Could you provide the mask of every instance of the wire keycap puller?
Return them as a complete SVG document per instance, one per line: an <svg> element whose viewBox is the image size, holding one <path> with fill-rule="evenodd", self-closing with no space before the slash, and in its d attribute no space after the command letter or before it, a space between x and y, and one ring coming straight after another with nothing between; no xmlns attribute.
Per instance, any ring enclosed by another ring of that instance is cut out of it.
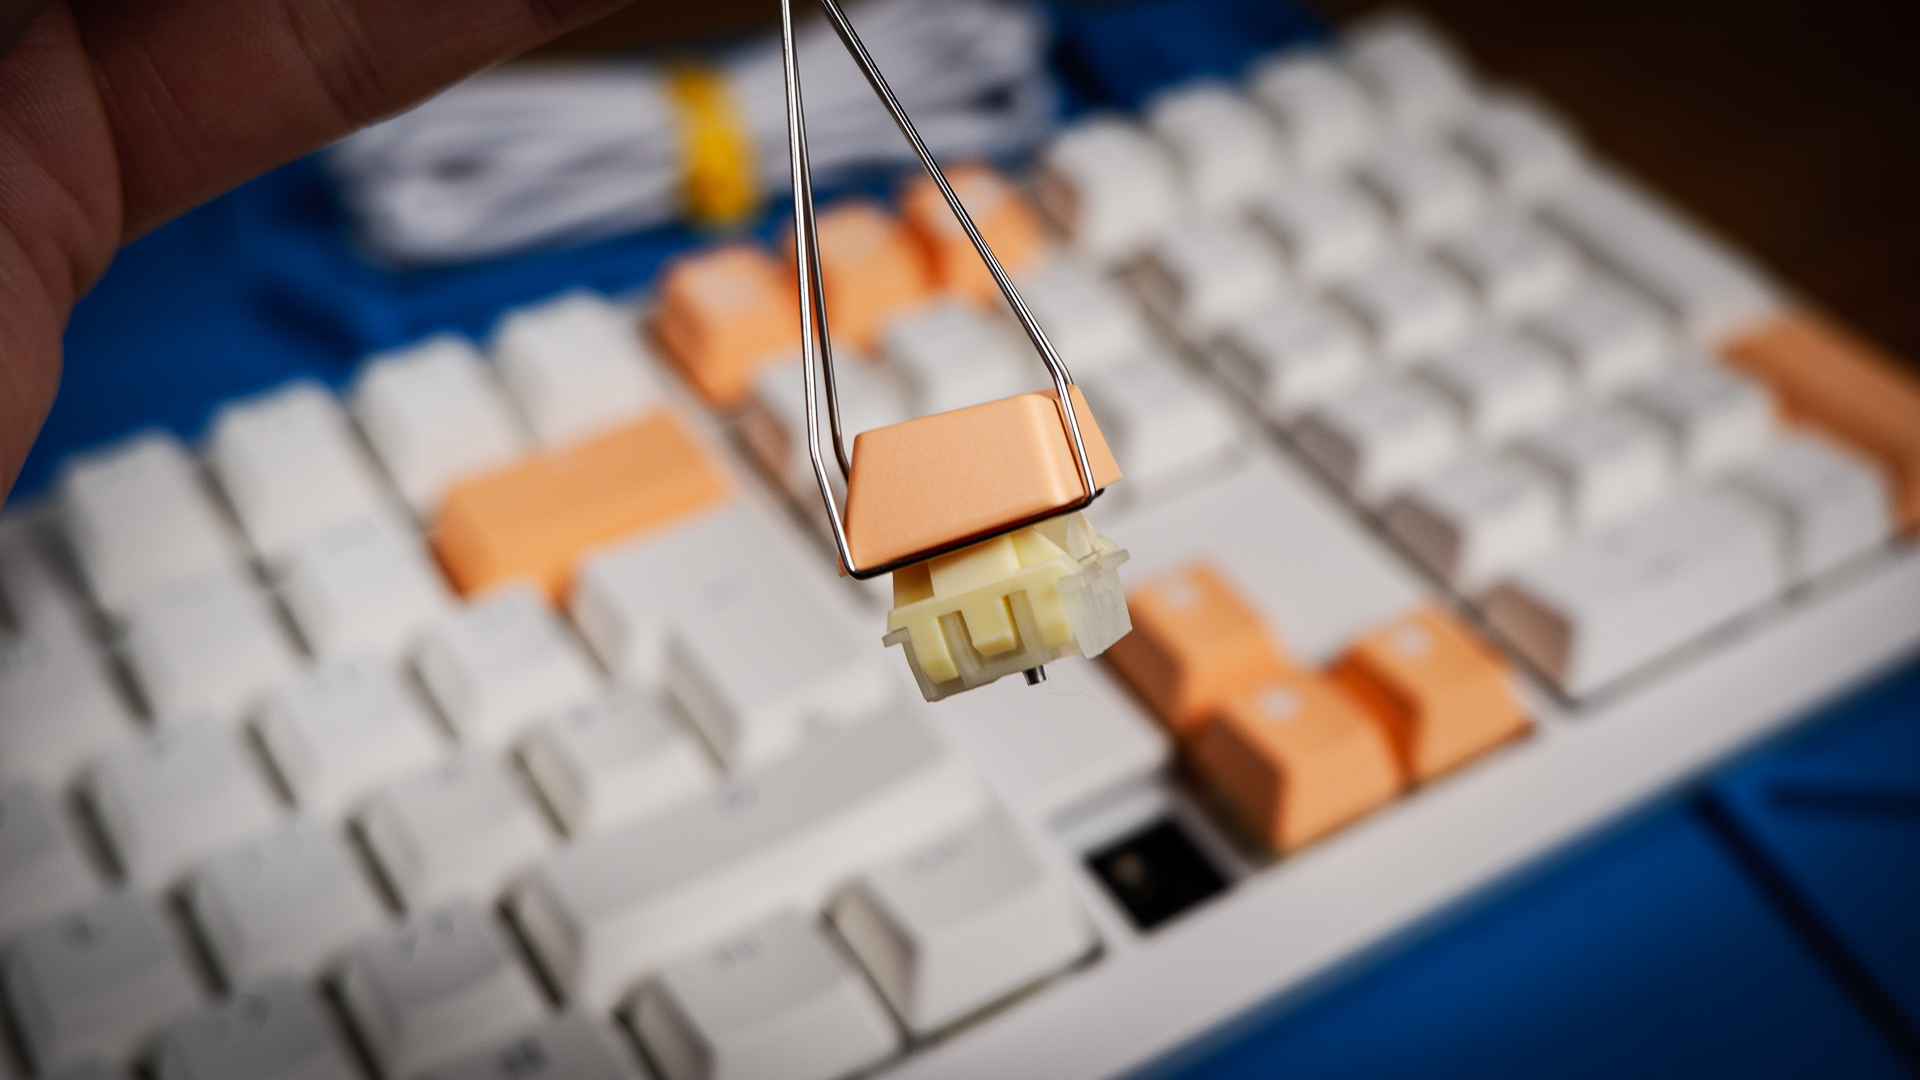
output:
<svg viewBox="0 0 1920 1080"><path fill-rule="evenodd" d="M1083 511L1122 474L1071 376L961 202L836 0L818 0L830 23L954 213L1051 376L1053 390L1018 395L860 433L848 454L842 430L822 283L791 0L782 0L782 37L805 394L807 448L844 574L863 580L892 573L894 600L884 644L901 646L925 698L931 702L1021 671L1030 685L1044 680L1044 663L1065 656L1097 656L1131 629L1117 570L1128 554L1094 531ZM844 519L834 492L822 447L819 417L822 389L835 462L847 487Z"/></svg>

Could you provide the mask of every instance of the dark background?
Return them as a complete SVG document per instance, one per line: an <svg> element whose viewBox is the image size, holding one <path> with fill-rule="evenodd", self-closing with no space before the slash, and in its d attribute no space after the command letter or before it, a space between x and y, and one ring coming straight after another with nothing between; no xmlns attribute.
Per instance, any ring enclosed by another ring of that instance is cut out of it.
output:
<svg viewBox="0 0 1920 1080"><path fill-rule="evenodd" d="M1714 0L1444 0L1388 5L1372 0L1317 0L1316 6L1337 22L1387 6L1413 6L1453 36L1487 76L1533 88L1575 120L1602 153L1625 165L1734 240L1791 285L1920 366L1920 49L1920 4L1837 0L1791 3ZM657 45L771 25L779 8L766 0L704 0L691 4L651 0L561 40L548 51L570 52Z"/></svg>

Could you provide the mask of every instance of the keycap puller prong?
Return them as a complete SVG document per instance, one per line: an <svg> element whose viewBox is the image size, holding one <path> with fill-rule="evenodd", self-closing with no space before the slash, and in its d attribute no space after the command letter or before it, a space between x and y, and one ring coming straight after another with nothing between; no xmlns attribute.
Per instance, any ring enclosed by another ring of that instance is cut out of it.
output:
<svg viewBox="0 0 1920 1080"><path fill-rule="evenodd" d="M1011 532L1043 519L1086 509L1099 494L1069 388L1075 385L1071 375L971 218L848 19L838 0L817 0L840 39L953 211L1042 360L1052 379L1084 494L1080 502L966 537L877 566L856 567L820 445L818 390L823 378L834 457L844 479L850 479L851 469L843 435L822 288L811 178L790 0L782 0L782 45L793 201L808 451L844 573L862 581Z"/></svg>

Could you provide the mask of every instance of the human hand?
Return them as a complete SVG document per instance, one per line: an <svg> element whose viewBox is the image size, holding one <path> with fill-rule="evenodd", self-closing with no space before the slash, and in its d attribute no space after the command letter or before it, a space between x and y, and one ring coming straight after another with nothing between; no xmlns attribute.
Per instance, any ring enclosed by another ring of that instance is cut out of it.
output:
<svg viewBox="0 0 1920 1080"><path fill-rule="evenodd" d="M72 305L98 280L120 245L246 179L418 101L443 86L623 5L628 0L58 0L33 13L37 0L0 0L0 51L14 27L24 27L10 51L0 52L0 497L10 488L53 399L59 381L62 337Z"/></svg>

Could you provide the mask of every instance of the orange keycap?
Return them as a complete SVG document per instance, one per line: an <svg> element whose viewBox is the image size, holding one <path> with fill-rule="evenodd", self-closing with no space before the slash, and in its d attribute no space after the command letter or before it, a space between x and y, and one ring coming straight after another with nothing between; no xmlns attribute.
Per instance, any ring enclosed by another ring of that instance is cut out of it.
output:
<svg viewBox="0 0 1920 1080"><path fill-rule="evenodd" d="M1255 684L1287 674L1292 668L1281 646L1264 621L1211 564L1196 561L1137 585L1127 596L1133 631L1107 650L1106 658L1175 735L1183 740L1197 733L1223 701Z"/></svg>
<svg viewBox="0 0 1920 1080"><path fill-rule="evenodd" d="M1330 681L1308 673L1296 672L1261 682L1228 699L1190 746L1190 762L1196 770L1262 839L1279 852L1292 852L1393 799L1403 788L1402 776L1381 721Z"/></svg>
<svg viewBox="0 0 1920 1080"><path fill-rule="evenodd" d="M1071 507L1085 495L1054 390L1020 395L863 432L853 442L845 527L855 566L866 568L882 565ZM1076 414L1097 489L1120 480L1120 470L1077 386L1072 391Z"/></svg>
<svg viewBox="0 0 1920 1080"><path fill-rule="evenodd" d="M723 469L670 410L659 410L638 422L588 442L462 483L447 497L432 531L433 546L448 574L462 594L472 595L516 579L533 580L558 603L567 593L577 559L589 549L661 526L726 497L729 485Z"/></svg>
<svg viewBox="0 0 1920 1080"><path fill-rule="evenodd" d="M797 353L800 347L797 289L792 273L764 249L735 243L678 260L664 273L654 331L669 359L703 400L717 408L731 408L749 397L755 377L765 367Z"/></svg>
<svg viewBox="0 0 1920 1080"><path fill-rule="evenodd" d="M1015 275L1038 265L1046 255L1048 243L1035 212L1017 190L992 167L981 164L965 164L944 170L950 185L1007 273ZM981 303L991 304L1002 297L986 266L932 179L923 173L911 180L901 195L902 213L924 250L940 287Z"/></svg>
<svg viewBox="0 0 1920 1080"><path fill-rule="evenodd" d="M1796 308L1724 346L1728 361L1771 384L1789 416L1824 432L1875 460L1889 476L1893 517L1905 531L1920 529L1920 383L1891 356L1817 313Z"/></svg>
<svg viewBox="0 0 1920 1080"><path fill-rule="evenodd" d="M836 346L843 340L858 351L872 356L886 324L898 314L931 298L934 286L925 260L902 222L869 200L850 200L818 215L816 223L820 249L820 270L830 329Z"/></svg>
<svg viewBox="0 0 1920 1080"><path fill-rule="evenodd" d="M1362 637L1351 646L1335 667L1334 678L1383 719L1405 770L1417 781L1425 781L1448 771L1525 732L1531 724L1513 689L1506 664L1451 613L1424 606Z"/></svg>

